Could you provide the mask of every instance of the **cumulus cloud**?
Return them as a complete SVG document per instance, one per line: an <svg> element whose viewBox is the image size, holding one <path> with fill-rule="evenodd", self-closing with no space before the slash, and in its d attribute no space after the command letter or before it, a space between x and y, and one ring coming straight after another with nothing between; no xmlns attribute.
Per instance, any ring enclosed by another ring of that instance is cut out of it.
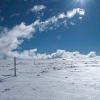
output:
<svg viewBox="0 0 100 100"><path fill-rule="evenodd" d="M79 58L88 57L85 55L83 55L78 52L79 51L71 52L63 50L57 50L56 52L51 54L52 55L47 55L45 58L47 57L47 59L51 59L60 58L65 58L70 59L75 58Z"/></svg>
<svg viewBox="0 0 100 100"><path fill-rule="evenodd" d="M63 50L58 50L54 53L50 54L44 54L36 53L37 51L37 49L33 49L29 50L26 50L21 53L15 51L14 53L13 51L9 57L9 59L13 57L14 56L16 56L18 60L19 59L53 59L60 58L64 59L62 58L69 59L79 59L94 58L99 56L96 56L95 52L90 53L92 52L88 53L90 54L84 55L79 53L78 51L72 52L67 51Z"/></svg>
<svg viewBox="0 0 100 100"><path fill-rule="evenodd" d="M89 59L90 58L96 57L96 52L91 51L88 55Z"/></svg>
<svg viewBox="0 0 100 100"><path fill-rule="evenodd" d="M20 53L21 52L13 51L18 48L20 44L22 44L24 40L24 38L28 39L32 38L33 34L38 30L41 32L42 31L48 30L52 30L59 27L63 22L64 25L67 25L67 20L66 22L65 18L69 18L69 13L76 12L73 16L78 13L82 15L83 14L82 11L84 10L80 9L77 8L71 11L67 12L67 14L63 13L57 15L59 16L54 16L44 21L40 21L39 19L34 22L33 23L29 25L25 25L25 23L23 22L20 24L15 26L11 29L9 29L5 27L0 27L0 58L6 57L9 58L15 56L21 59L23 58L23 59L27 58L25 59L30 59L36 56L42 57L47 58L55 58L64 57L66 54L66 52L61 50L58 50L57 52L50 55L42 54L37 54L37 55L35 54L37 50L38 49L26 50L24 51ZM40 7L39 10L37 6L38 11L44 9L43 7ZM62 22L62 23L59 23L59 20L65 20L63 21ZM68 57L68 54L67 55Z"/></svg>
<svg viewBox="0 0 100 100"><path fill-rule="evenodd" d="M67 14L68 19L69 18L73 18L71 17L75 16L75 14L84 15L85 14L85 10L84 9L76 8L76 9L71 10L73 11L68 11Z"/></svg>
<svg viewBox="0 0 100 100"><path fill-rule="evenodd" d="M12 50L16 49L17 47L18 49L18 45L23 43L24 39L25 38L29 39L33 36L32 35L31 33L36 31L35 30L33 27L33 24L26 26L28 25L24 25L26 24L22 22L20 25L17 25L11 29L10 30L6 28L0 29L2 30L0 34L2 34L0 38L0 55L7 55L11 54Z"/></svg>
<svg viewBox="0 0 100 100"><path fill-rule="evenodd" d="M30 50L24 50L24 51L20 53L16 51L12 52L9 52L9 56L8 54L7 59L9 58L10 59L14 57L14 56L18 59L36 59L37 57L36 53L37 49L32 49Z"/></svg>
<svg viewBox="0 0 100 100"><path fill-rule="evenodd" d="M15 16L19 16L21 14L15 13L10 16L8 17L10 18Z"/></svg>
<svg viewBox="0 0 100 100"><path fill-rule="evenodd" d="M31 10L31 12L36 12L36 13L46 8L46 6L42 5L37 5L33 6L33 8L28 9L28 14Z"/></svg>
<svg viewBox="0 0 100 100"><path fill-rule="evenodd" d="M40 59L49 59L62 58L73 59L76 58L74 59L78 58L80 59L91 58L98 57L95 52L90 52L89 54L85 55L79 53L78 51L72 52L67 51L63 50L57 50L56 52L49 55L43 54L42 55L41 54L37 54L39 60ZM39 55L40 55L41 55L40 57Z"/></svg>
<svg viewBox="0 0 100 100"><path fill-rule="evenodd" d="M58 18L61 19L66 17L67 16L63 13L62 13L58 15Z"/></svg>
<svg viewBox="0 0 100 100"><path fill-rule="evenodd" d="M4 17L0 17L0 22L3 22L4 21Z"/></svg>

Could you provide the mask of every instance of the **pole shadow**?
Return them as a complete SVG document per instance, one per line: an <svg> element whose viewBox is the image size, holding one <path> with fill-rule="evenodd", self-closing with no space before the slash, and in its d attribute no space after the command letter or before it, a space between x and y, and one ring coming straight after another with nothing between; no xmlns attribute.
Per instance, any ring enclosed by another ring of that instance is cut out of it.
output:
<svg viewBox="0 0 100 100"><path fill-rule="evenodd" d="M1 79L0 78L0 83L2 83L6 81L4 80L11 78L15 76L12 75L1 75L5 77Z"/></svg>

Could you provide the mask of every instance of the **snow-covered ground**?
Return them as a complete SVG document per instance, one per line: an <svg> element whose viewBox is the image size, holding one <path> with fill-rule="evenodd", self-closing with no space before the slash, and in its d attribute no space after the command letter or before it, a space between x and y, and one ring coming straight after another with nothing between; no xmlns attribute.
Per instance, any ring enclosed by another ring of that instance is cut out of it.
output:
<svg viewBox="0 0 100 100"><path fill-rule="evenodd" d="M14 76L14 71L13 66L14 68L13 60L0 60L0 100L100 100L100 59L91 58L85 59L64 59L59 58L59 59L39 60L17 60L17 76Z"/></svg>

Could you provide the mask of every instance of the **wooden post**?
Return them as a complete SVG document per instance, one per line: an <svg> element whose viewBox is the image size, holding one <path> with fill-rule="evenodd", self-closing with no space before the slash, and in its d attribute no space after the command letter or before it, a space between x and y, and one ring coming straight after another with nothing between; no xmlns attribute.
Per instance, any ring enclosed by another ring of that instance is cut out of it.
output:
<svg viewBox="0 0 100 100"><path fill-rule="evenodd" d="M14 76L16 76L16 57L14 57Z"/></svg>

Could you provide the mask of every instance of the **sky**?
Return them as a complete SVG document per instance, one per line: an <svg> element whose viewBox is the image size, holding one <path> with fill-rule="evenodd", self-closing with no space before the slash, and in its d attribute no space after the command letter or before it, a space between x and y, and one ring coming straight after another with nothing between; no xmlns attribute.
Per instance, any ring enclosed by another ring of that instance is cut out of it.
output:
<svg viewBox="0 0 100 100"><path fill-rule="evenodd" d="M60 52L60 53L65 52L77 52L85 55L88 54L96 54L100 55L100 44L99 46L100 40L100 11L100 0L0 0L0 59L4 59L16 56L19 58L27 58L31 56L32 58L37 52L39 56L40 55L48 55Z"/></svg>

